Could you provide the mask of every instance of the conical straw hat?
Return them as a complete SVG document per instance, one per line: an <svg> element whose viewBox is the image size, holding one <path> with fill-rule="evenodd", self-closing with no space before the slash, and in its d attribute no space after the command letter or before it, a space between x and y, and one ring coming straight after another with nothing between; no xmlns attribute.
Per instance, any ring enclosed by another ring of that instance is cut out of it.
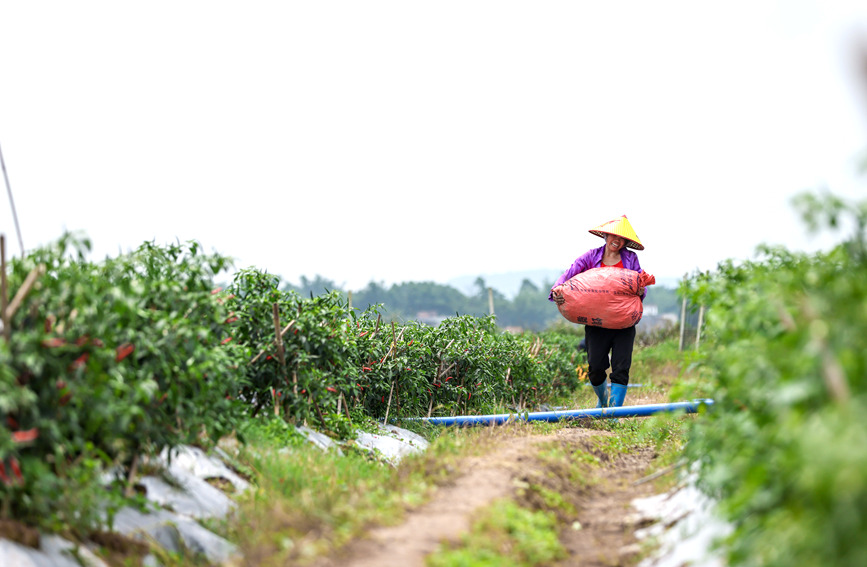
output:
<svg viewBox="0 0 867 567"><path fill-rule="evenodd" d="M626 247L632 248L638 250L643 250L644 248L633 228L624 214L620 218L609 221L589 230L589 232L602 238L605 238L606 234L611 234L619 236L626 240Z"/></svg>

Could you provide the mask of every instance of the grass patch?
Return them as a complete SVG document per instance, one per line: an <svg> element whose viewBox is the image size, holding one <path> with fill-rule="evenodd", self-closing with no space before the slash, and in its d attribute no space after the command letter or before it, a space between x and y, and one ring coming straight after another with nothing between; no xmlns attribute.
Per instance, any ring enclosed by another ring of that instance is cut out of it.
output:
<svg viewBox="0 0 867 567"><path fill-rule="evenodd" d="M519 567L529 567L548 564L567 555L559 540L557 518L553 513L545 511L531 511L506 498L497 501L481 513L470 530L463 538L459 547L447 546L426 558L427 567L456 567L460 566L497 567L508 565Z"/></svg>
<svg viewBox="0 0 867 567"><path fill-rule="evenodd" d="M237 500L238 506L232 517L217 529L220 534L239 545L246 564L266 566L305 563L327 552L332 552L374 525L391 525L401 520L405 511L424 502L434 487L460 471L456 460L467 456L481 454L493 446L492 438L505 432L499 428L441 428L426 452L405 457L398 467L390 465L369 452L347 446L341 448L342 456L333 450L326 452L308 443L295 433L293 428L276 419L258 421L244 433L248 443L240 447L236 459L240 469L246 471L254 486Z"/></svg>

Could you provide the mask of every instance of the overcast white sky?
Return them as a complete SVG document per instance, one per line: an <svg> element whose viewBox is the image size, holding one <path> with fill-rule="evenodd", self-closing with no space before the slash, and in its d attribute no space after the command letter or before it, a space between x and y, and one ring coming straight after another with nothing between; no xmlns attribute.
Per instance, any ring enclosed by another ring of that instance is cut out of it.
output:
<svg viewBox="0 0 867 567"><path fill-rule="evenodd" d="M603 242L586 230L626 213L644 244L641 266L660 277L677 277L728 258L748 259L762 241L811 251L826 244L809 238L788 202L795 193L826 186L840 195L862 198L866 185L856 178L856 163L867 150L867 93L854 79L854 45L867 42L867 3L860 1L472 1L151 1L6 2L0 10L0 139L26 249L52 241L66 229L83 231L93 240L97 258L149 242L199 240L206 248L234 257L238 267L257 266L294 283L319 274L353 290L370 282L445 281L458 276L540 269L564 270L580 253ZM0 225L12 253L19 251L8 198L1 198Z"/></svg>

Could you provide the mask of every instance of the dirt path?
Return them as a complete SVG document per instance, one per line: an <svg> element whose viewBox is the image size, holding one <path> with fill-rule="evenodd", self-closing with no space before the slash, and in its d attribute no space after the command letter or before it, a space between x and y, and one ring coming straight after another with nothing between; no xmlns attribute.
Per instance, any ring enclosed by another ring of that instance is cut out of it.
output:
<svg viewBox="0 0 867 567"><path fill-rule="evenodd" d="M607 431L574 427L543 435L501 436L493 449L483 456L467 458L459 469L464 472L450 484L439 487L428 503L408 513L400 525L376 528L368 536L349 545L336 556L318 563L319 567L350 566L354 567L423 566L425 557L436 550L443 541L456 542L470 527L475 512L501 497L512 496L532 505L517 487L543 482L573 504L577 510L577 517L560 517L563 527L561 539L571 556L559 565L606 566L633 564L638 550L630 519L634 512L629 505L633 498L650 495L650 485L633 486L633 482L645 475L653 456L651 451L621 455L613 459L602 453L596 454L601 466L590 467L592 478L577 484L567 479L570 472L551 460L539 458L540 445L550 448L552 443L567 454L577 451L594 452L591 437L612 434Z"/></svg>

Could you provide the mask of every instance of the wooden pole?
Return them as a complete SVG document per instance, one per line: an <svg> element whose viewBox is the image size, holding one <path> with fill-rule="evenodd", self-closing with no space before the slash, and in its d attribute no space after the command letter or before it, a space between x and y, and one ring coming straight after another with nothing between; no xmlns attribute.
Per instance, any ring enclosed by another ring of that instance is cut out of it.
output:
<svg viewBox="0 0 867 567"><path fill-rule="evenodd" d="M290 385L286 366L285 355L282 336L283 334L280 327L279 308L278 303L273 303L273 315L276 338L276 343L278 359L280 363L287 386ZM293 383L291 384L293 388L293 394L297 395L297 377L295 373L293 373ZM287 326L287 331L289 326Z"/></svg>
<svg viewBox="0 0 867 567"><path fill-rule="evenodd" d="M395 384L397 377L395 377L392 382L385 415L384 424L388 425L388 419L390 407L394 390Z"/></svg>
<svg viewBox="0 0 867 567"><path fill-rule="evenodd" d="M11 188L7 172L4 157L3 159L2 149L0 149L0 169L1 167L4 178L13 218L21 250L21 257L24 258L25 254L19 223L11 190Z"/></svg>
<svg viewBox="0 0 867 567"><path fill-rule="evenodd" d="M12 300L8 305L5 311L5 318L10 321L14 314L20 306L28 292L35 284L39 276L43 274L46 270L45 264L40 264L29 273L21 287L18 290Z"/></svg>
<svg viewBox="0 0 867 567"><path fill-rule="evenodd" d="M273 318L275 329L276 339L275 341L277 349L278 359L285 371L285 356L281 331L280 327L279 308L277 303L273 303Z"/></svg>
<svg viewBox="0 0 867 567"><path fill-rule="evenodd" d="M289 324L287 324L279 334L280 338L282 338L294 324L296 320L292 320ZM250 360L249 364L253 364L262 356L268 351L268 347L267 347Z"/></svg>
<svg viewBox="0 0 867 567"><path fill-rule="evenodd" d="M701 333L703 322L705 308L704 304L700 306L699 315L696 336L695 347L697 351L699 349Z"/></svg>
<svg viewBox="0 0 867 567"><path fill-rule="evenodd" d="M488 294L489 310L489 314L493 316L495 313L494 308L493 291L492 287L488 287Z"/></svg>

